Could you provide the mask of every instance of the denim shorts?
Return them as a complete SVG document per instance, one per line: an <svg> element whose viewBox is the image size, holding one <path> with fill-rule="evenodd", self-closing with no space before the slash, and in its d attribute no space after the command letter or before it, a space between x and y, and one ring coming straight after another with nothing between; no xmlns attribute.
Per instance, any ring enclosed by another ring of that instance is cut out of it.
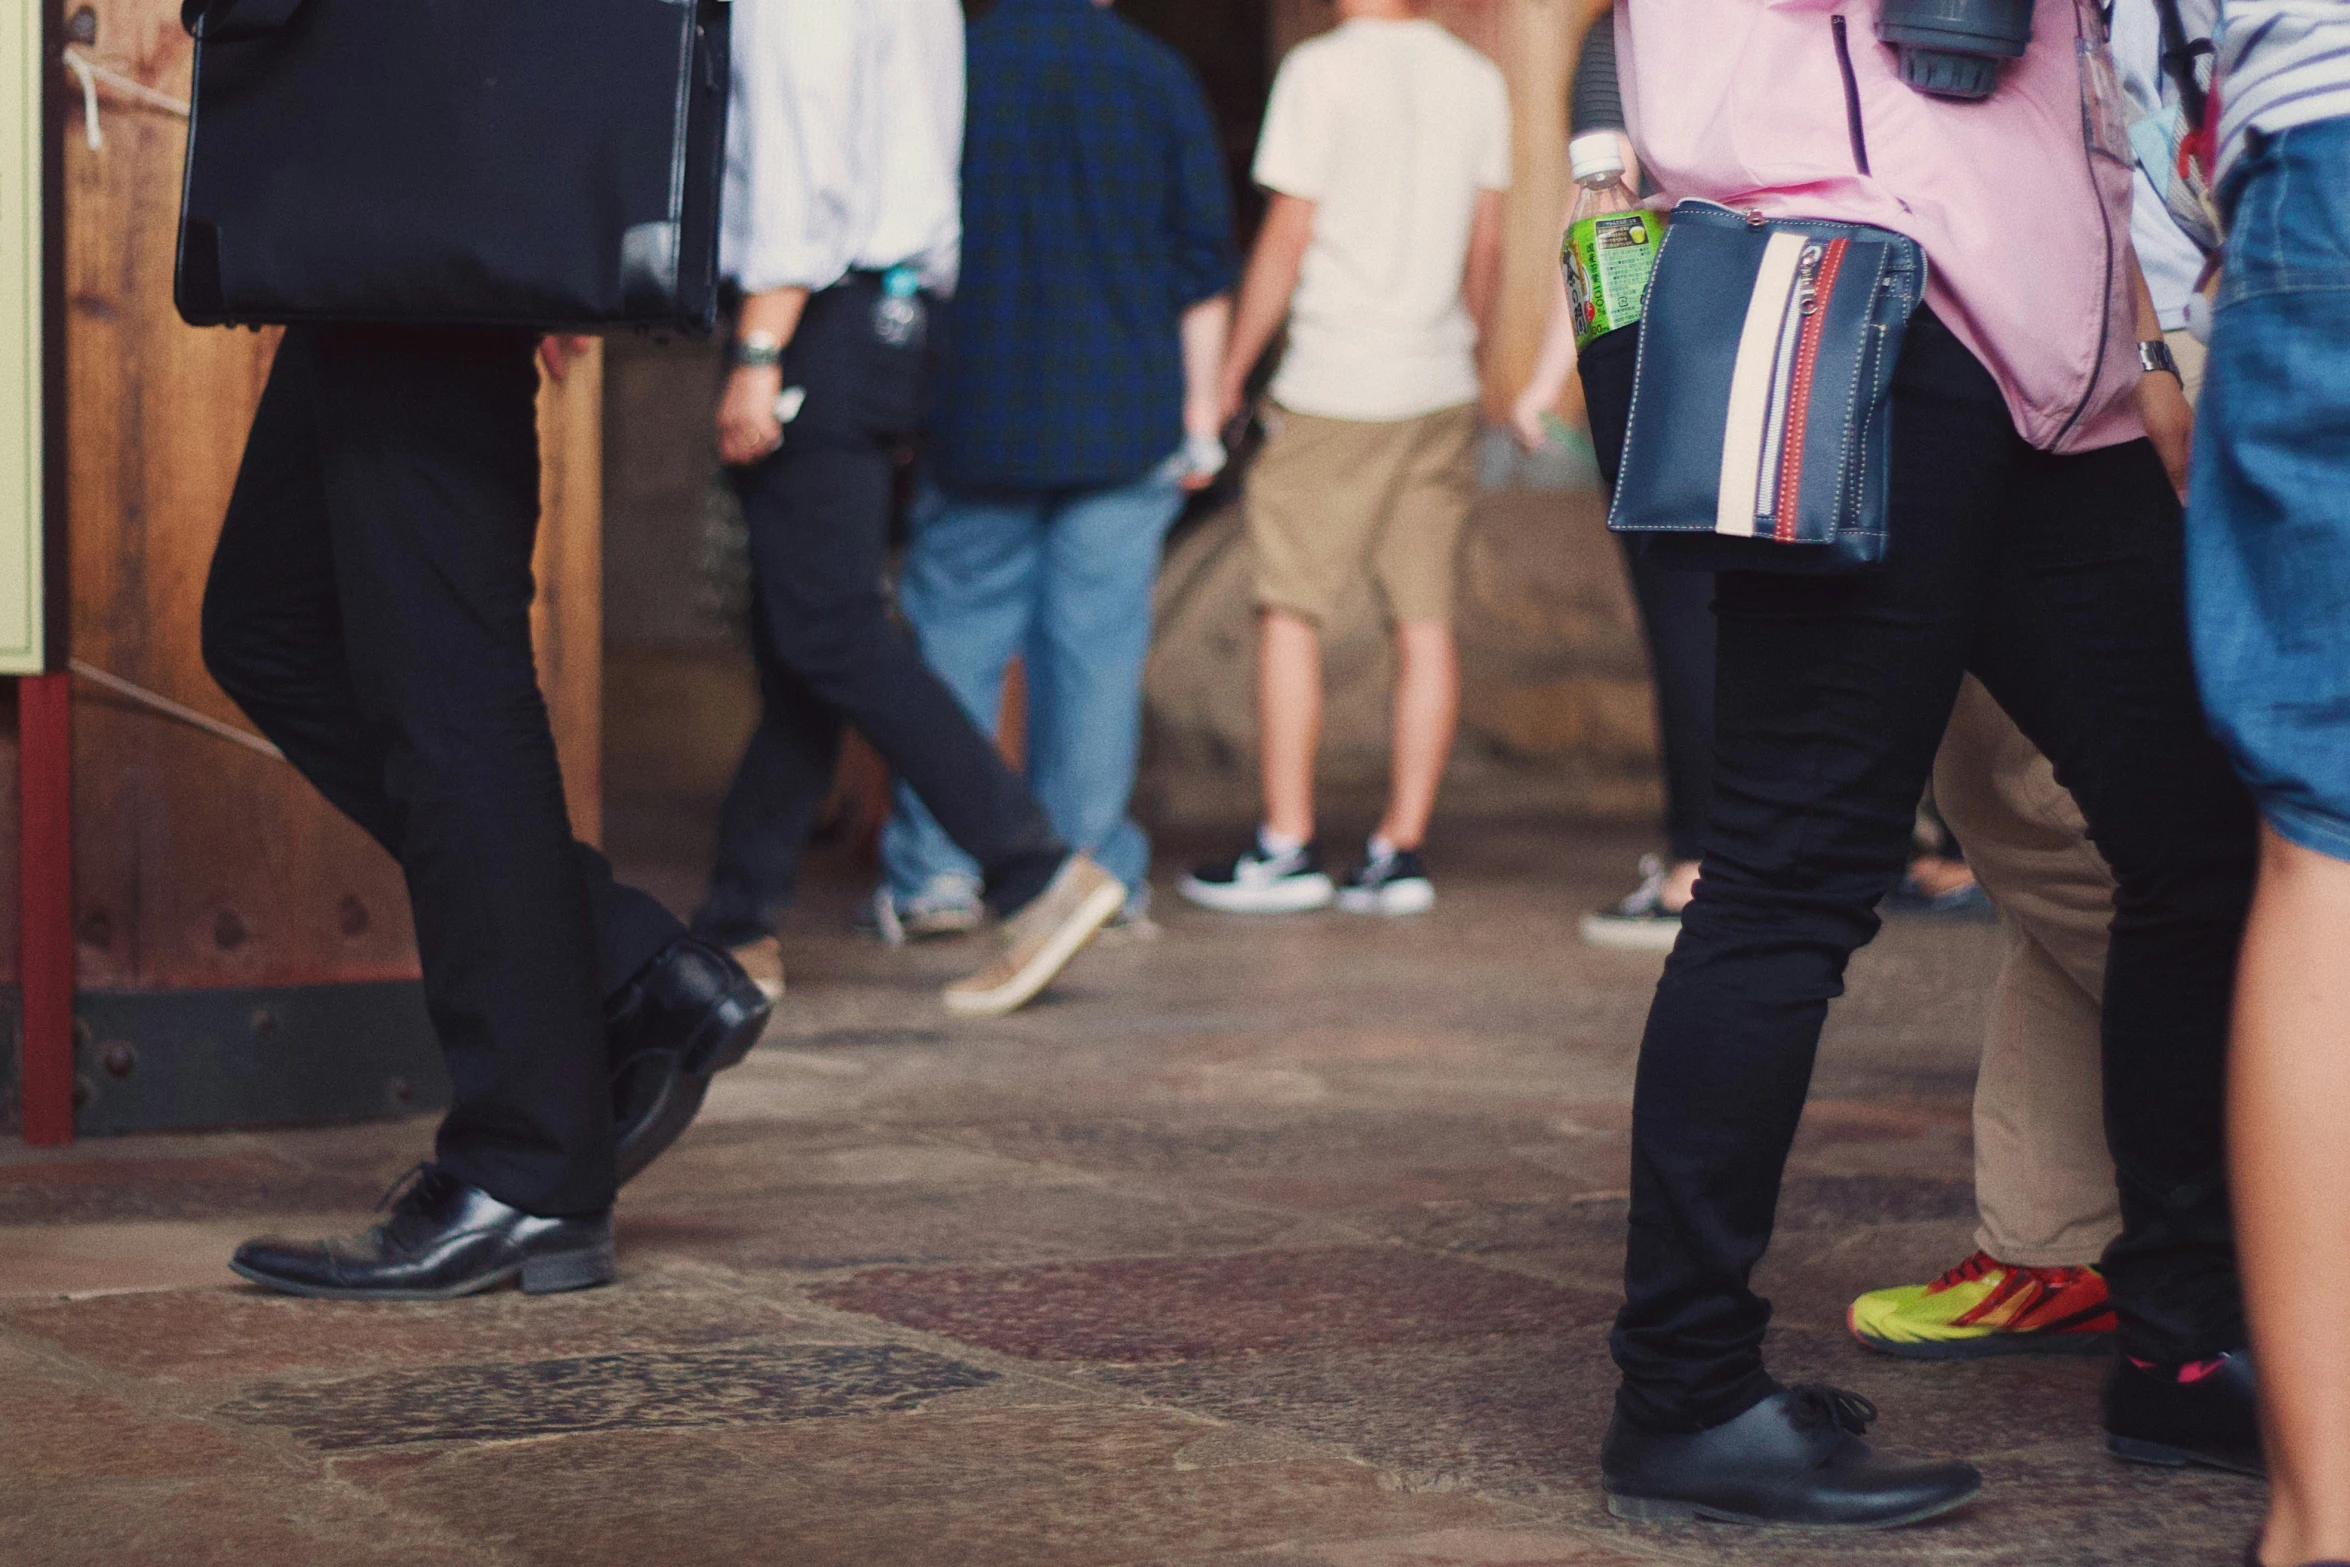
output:
<svg viewBox="0 0 2350 1567"><path fill-rule="evenodd" d="M2199 677L2210 718L2275 831L2305 848L2350 862L2350 118L2334 118L2255 138L2227 182L2233 213L2196 436L2188 530L2190 609Z"/></svg>

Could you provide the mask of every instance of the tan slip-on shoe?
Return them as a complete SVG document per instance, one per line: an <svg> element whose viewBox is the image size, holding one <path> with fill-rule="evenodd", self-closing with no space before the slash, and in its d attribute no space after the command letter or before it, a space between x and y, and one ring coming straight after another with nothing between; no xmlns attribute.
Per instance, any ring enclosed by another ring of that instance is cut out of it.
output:
<svg viewBox="0 0 2350 1567"><path fill-rule="evenodd" d="M770 1002L780 1001L786 993L785 969L780 940L773 936L767 936L730 948L730 955L744 970Z"/></svg>
<svg viewBox="0 0 2350 1567"><path fill-rule="evenodd" d="M996 959L981 971L946 985L942 995L948 1011L962 1017L999 1017L1016 1010L1038 995L1124 905L1128 893L1123 884L1084 854L1072 854L1044 891L1004 924L1003 944Z"/></svg>

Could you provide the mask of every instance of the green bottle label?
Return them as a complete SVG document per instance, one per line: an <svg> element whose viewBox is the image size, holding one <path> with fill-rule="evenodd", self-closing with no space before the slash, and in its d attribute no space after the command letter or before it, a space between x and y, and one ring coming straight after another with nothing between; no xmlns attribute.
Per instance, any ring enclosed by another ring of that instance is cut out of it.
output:
<svg viewBox="0 0 2350 1567"><path fill-rule="evenodd" d="M1584 219L1573 224L1567 233L1563 257L1568 290L1575 319L1578 350L1602 335L1640 321L1664 226L1657 213L1641 210Z"/></svg>

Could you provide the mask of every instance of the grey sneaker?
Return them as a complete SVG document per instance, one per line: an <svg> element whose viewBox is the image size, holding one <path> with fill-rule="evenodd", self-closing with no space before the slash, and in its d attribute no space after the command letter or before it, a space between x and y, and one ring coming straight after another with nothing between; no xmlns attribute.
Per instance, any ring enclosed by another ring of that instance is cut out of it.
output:
<svg viewBox="0 0 2350 1567"><path fill-rule="evenodd" d="M984 923L985 913L977 881L952 872L935 875L916 896L900 903L885 884L875 889L866 924L884 944L895 949L908 943L970 933Z"/></svg>
<svg viewBox="0 0 2350 1567"><path fill-rule="evenodd" d="M1072 854L1045 890L1003 924L1003 945L996 959L979 972L945 986L943 998L949 1013L968 1017L997 1017L1018 1009L1039 994L1123 907L1128 896L1124 885L1085 854Z"/></svg>
<svg viewBox="0 0 2350 1567"><path fill-rule="evenodd" d="M1579 925L1582 938L1593 946L1618 950L1669 952L1677 942L1682 922L1679 913L1666 910L1662 893L1669 876L1669 867L1659 856L1645 856L1639 864L1643 880L1639 888L1613 908L1585 915Z"/></svg>

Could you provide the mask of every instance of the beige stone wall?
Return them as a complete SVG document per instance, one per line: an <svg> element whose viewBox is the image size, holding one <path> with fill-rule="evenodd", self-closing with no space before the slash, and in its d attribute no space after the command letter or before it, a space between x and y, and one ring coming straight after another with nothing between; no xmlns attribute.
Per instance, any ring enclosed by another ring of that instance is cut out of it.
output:
<svg viewBox="0 0 2350 1567"><path fill-rule="evenodd" d="M1504 489L1482 498L1464 543L1458 621L1465 690L1461 732L1442 810L1456 816L1536 811L1610 820L1653 820L1662 808L1656 776L1657 743L1645 660L1616 545L1607 535L1599 492ZM1158 626L1149 672L1143 812L1157 821L1244 821L1257 806L1254 682L1256 625L1248 547L1236 509L1207 520L1179 539L1161 577ZM1383 615L1367 583L1346 599L1326 630L1327 709L1320 778L1323 801L1337 809L1369 810L1385 788L1391 658Z"/></svg>

